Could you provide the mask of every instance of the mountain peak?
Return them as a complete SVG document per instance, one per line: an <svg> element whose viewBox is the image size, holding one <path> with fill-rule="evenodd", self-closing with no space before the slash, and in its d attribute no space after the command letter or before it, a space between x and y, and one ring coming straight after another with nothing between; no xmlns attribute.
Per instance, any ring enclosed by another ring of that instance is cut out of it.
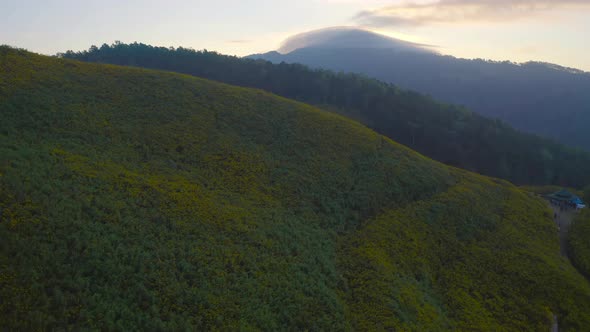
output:
<svg viewBox="0 0 590 332"><path fill-rule="evenodd" d="M371 48L394 49L400 51L405 51L425 53L435 53L427 47L433 46L414 43L390 37L367 30L354 27L331 27L302 33L292 36L285 40L278 51L284 54L303 48Z"/></svg>

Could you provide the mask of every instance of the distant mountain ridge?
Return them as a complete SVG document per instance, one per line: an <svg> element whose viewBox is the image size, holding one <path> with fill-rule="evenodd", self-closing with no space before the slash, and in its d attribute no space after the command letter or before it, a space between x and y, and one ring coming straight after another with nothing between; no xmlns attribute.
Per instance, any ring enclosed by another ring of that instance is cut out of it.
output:
<svg viewBox="0 0 590 332"><path fill-rule="evenodd" d="M249 56L275 62L300 63L316 68L323 68L338 71L361 73L409 89L430 95L439 100L464 105L472 110L489 117L502 119L518 129L556 139L565 144L590 150L590 99L590 73L579 70L541 62L530 62L518 64L507 61L502 62L477 59L471 60L439 55L431 52L401 52L395 49L368 47L351 44L349 48L334 48L322 38L308 42L314 47L302 47L285 54L274 52ZM308 33L309 38L313 38L314 33Z"/></svg>

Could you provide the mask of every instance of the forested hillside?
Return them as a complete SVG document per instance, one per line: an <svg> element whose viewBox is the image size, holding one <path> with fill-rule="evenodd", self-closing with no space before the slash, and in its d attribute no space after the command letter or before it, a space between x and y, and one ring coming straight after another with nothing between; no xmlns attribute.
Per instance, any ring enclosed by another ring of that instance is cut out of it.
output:
<svg viewBox="0 0 590 332"><path fill-rule="evenodd" d="M305 34L306 43L296 48L285 44L288 54L273 52L252 56L275 62L300 63L311 67L363 74L401 87L430 95L441 101L463 105L476 112L488 117L499 118L520 130L550 137L570 146L581 147L590 152L590 133L587 129L590 125L590 73L541 62L514 63L509 61L487 61L483 59L464 59L427 52L406 52L395 45L388 48L362 44L354 41L341 45L334 45L334 40L341 39L349 40L348 36L355 34L359 40L386 37L367 31L344 28L331 30L331 36L326 36L326 30L313 31Z"/></svg>
<svg viewBox="0 0 590 332"><path fill-rule="evenodd" d="M546 203L507 183L446 166L422 156L346 118L260 91L235 87L186 75L52 58L0 46L0 318L3 330L38 330L406 330L410 331L499 330L538 331L548 329L555 313L564 330L578 331L590 326L590 284L560 255L556 230Z"/></svg>
<svg viewBox="0 0 590 332"><path fill-rule="evenodd" d="M260 88L290 98L305 102L358 120L376 131L439 161L455 166L487 175L502 178L518 184L552 184L573 187L582 187L590 182L590 154L569 148L550 140L519 132L502 122L485 118L461 107L440 103L418 93L401 90L391 85L358 75L335 73L323 70L312 70L297 64L272 64L268 62L225 56L212 52L156 47L140 44L117 44L93 47L88 51L78 53L66 52L63 57L87 61L153 68L179 72L243 86Z"/></svg>

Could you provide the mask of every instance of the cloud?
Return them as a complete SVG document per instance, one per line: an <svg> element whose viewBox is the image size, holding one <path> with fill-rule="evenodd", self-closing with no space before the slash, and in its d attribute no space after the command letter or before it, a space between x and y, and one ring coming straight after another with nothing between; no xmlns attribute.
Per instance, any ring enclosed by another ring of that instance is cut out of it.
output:
<svg viewBox="0 0 590 332"><path fill-rule="evenodd" d="M392 49L405 52L422 53L433 53L432 48L438 47L433 45L420 44L406 41L383 35L367 30L354 27L340 26L342 27L332 27L315 30L302 33L292 36L285 40L278 51L281 53L286 54L302 48L312 48L316 47L334 49L348 49L353 48L364 49L368 48L377 49Z"/></svg>
<svg viewBox="0 0 590 332"><path fill-rule="evenodd" d="M434 23L492 22L502 22L515 20L533 16L556 9L590 9L590 0L440 0L428 2L410 2L403 4L392 5L373 10L360 11L352 19L361 25L374 27L401 26L415 26Z"/></svg>

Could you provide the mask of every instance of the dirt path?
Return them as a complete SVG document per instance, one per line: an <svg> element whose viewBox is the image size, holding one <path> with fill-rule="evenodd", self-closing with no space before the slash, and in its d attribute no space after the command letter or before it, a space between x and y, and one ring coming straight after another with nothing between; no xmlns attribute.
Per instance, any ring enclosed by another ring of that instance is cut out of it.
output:
<svg viewBox="0 0 590 332"><path fill-rule="evenodd" d="M551 332L559 332L558 319L556 315L554 315L553 323L551 328Z"/></svg>
<svg viewBox="0 0 590 332"><path fill-rule="evenodd" d="M572 223L573 219L575 215L575 210L569 209L561 211L560 207L550 204L551 208L553 209L554 215L554 221L558 227L560 244L560 252L563 257L569 260L567 253L567 236ZM555 314L553 321L551 329L552 332L558 332L559 330L558 318Z"/></svg>
<svg viewBox="0 0 590 332"><path fill-rule="evenodd" d="M559 207L552 205L551 206L554 212L554 217L556 214L555 222L559 229L560 249L561 255L568 259L567 252L567 235L569 231L572 221L575 215L575 210L571 209L560 211Z"/></svg>

